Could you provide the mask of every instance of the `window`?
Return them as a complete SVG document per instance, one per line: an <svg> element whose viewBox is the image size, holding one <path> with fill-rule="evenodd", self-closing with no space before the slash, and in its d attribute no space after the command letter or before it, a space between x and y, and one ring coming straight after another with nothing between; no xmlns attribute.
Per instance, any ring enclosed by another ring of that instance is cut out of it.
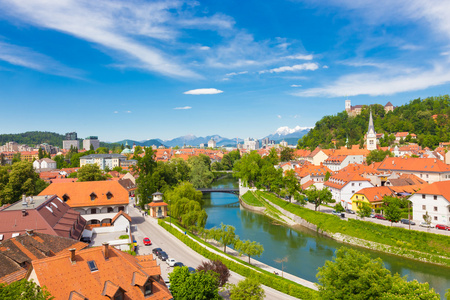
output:
<svg viewBox="0 0 450 300"><path fill-rule="evenodd" d="M94 192L90 194L91 201L95 200L97 197L97 196Z"/></svg>
<svg viewBox="0 0 450 300"><path fill-rule="evenodd" d="M152 294L152 284L153 283L149 282L144 286L144 296L148 296Z"/></svg>
<svg viewBox="0 0 450 300"><path fill-rule="evenodd" d="M87 263L89 267L91 272L96 271L98 271L98 269L96 265L95 261L91 260L93 261L88 261Z"/></svg>
<svg viewBox="0 0 450 300"><path fill-rule="evenodd" d="M106 195L108 200L110 200L113 196L111 192L108 192Z"/></svg>
<svg viewBox="0 0 450 300"><path fill-rule="evenodd" d="M356 185L354 184L356 183L352 183L352 186Z"/></svg>
<svg viewBox="0 0 450 300"><path fill-rule="evenodd" d="M353 190L352 193L353 194L356 192Z"/></svg>
<svg viewBox="0 0 450 300"><path fill-rule="evenodd" d="M426 205L422 205L422 210L426 210Z"/></svg>
<svg viewBox="0 0 450 300"><path fill-rule="evenodd" d="M429 178L429 176L430 175L426 174L426 178Z"/></svg>
<svg viewBox="0 0 450 300"><path fill-rule="evenodd" d="M96 208L92 208L91 210L91 214L96 214L97 211Z"/></svg>
<svg viewBox="0 0 450 300"><path fill-rule="evenodd" d="M359 183L359 186L362 186L362 183Z"/></svg>
<svg viewBox="0 0 450 300"><path fill-rule="evenodd" d="M433 198L435 200L437 200L437 195L434 195Z"/></svg>
<svg viewBox="0 0 450 300"><path fill-rule="evenodd" d="M435 206L434 209L434 211L438 211L438 207Z"/></svg>
<svg viewBox="0 0 450 300"><path fill-rule="evenodd" d="M66 202L70 199L68 195L66 194L64 194L63 197L62 196L64 202Z"/></svg>
<svg viewBox="0 0 450 300"><path fill-rule="evenodd" d="M112 207L108 207L107 210L108 213L110 213L114 212L114 208Z"/></svg>
<svg viewBox="0 0 450 300"><path fill-rule="evenodd" d="M434 220L437 221L438 219L438 217L436 216L434 216Z"/></svg>
<svg viewBox="0 0 450 300"><path fill-rule="evenodd" d="M425 199L426 198L425 194L422 194L422 199Z"/></svg>

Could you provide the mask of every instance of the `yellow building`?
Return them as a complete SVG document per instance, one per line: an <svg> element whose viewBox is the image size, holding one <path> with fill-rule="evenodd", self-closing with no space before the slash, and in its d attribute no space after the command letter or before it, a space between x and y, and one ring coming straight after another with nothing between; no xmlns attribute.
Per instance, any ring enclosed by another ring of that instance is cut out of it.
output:
<svg viewBox="0 0 450 300"><path fill-rule="evenodd" d="M383 196L390 196L394 194L389 187L385 186L380 187L370 187L362 189L354 194L351 198L352 210L357 211L359 210L358 207L362 202L366 202L371 205L372 209L381 208L383 204Z"/></svg>

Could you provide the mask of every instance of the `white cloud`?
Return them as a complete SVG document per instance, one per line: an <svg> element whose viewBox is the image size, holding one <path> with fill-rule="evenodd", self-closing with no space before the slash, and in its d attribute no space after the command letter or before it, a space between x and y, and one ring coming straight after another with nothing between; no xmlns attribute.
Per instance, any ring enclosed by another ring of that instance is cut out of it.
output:
<svg viewBox="0 0 450 300"><path fill-rule="evenodd" d="M277 116L280 120L282 117L281 115L277 115Z"/></svg>
<svg viewBox="0 0 450 300"><path fill-rule="evenodd" d="M117 0L113 1L99 0L95 1L81 0L52 1L40 0L23 0L19 1L5 0L3 10L9 14L29 24L66 33L101 46L106 50L113 51L113 55L119 55L121 59L129 61L130 65L163 74L167 76L178 77L199 78L200 76L194 72L175 62L174 58L155 48L137 40L135 36L143 36L161 40L174 39L178 34L176 30L165 25L174 17L169 13L170 9L178 8L182 3L174 1L147 3L137 3ZM190 26L195 26L195 19L191 21Z"/></svg>
<svg viewBox="0 0 450 300"><path fill-rule="evenodd" d="M200 89L196 89L187 91L182 94L196 95L200 95L215 94L223 93L223 91L213 88L204 88Z"/></svg>
<svg viewBox="0 0 450 300"><path fill-rule="evenodd" d="M118 111L114 111L114 114L118 114Z"/></svg>
<svg viewBox="0 0 450 300"><path fill-rule="evenodd" d="M326 69L330 68L326 65L325 64L322 68Z"/></svg>
<svg viewBox="0 0 450 300"><path fill-rule="evenodd" d="M317 69L318 69L318 65L315 63L303 63L305 64L300 64L292 66L285 66L268 70L264 70L259 72L260 74L267 73L275 73L288 72L305 70L309 70L313 71Z"/></svg>
<svg viewBox="0 0 450 300"><path fill-rule="evenodd" d="M203 51L206 51L212 49L210 47L206 46L201 46L199 49Z"/></svg>
<svg viewBox="0 0 450 300"><path fill-rule="evenodd" d="M183 107L175 107L174 110L188 110L193 108L189 106L185 106Z"/></svg>
<svg viewBox="0 0 450 300"><path fill-rule="evenodd" d="M292 84L291 87L302 87L302 85L294 84Z"/></svg>
<svg viewBox="0 0 450 300"><path fill-rule="evenodd" d="M130 113L128 114L132 113L129 109L128 111L125 111L125 113Z"/></svg>
<svg viewBox="0 0 450 300"><path fill-rule="evenodd" d="M44 73L60 76L74 78L81 78L82 72L78 70L73 69L62 64L47 56L33 51L27 48L2 42L0 42L0 59L9 63L15 65L28 68Z"/></svg>
<svg viewBox="0 0 450 300"><path fill-rule="evenodd" d="M333 97L364 95L376 96L383 95L391 95L396 93L419 90L425 89L434 86L450 83L450 74L448 65L436 65L432 70L426 71L420 71L411 73L407 72L402 74L372 73L364 73L347 75L341 77L333 83L323 87L313 88L300 91L292 94L303 97L314 97L318 96Z"/></svg>
<svg viewBox="0 0 450 300"><path fill-rule="evenodd" d="M243 71L241 72L232 72L225 75L225 76L229 77L234 76L246 74L249 72L247 71Z"/></svg>
<svg viewBox="0 0 450 300"><path fill-rule="evenodd" d="M313 55L311 54L307 55L299 54L298 55L294 55L286 56L287 59L291 59L304 60L311 60L313 59Z"/></svg>

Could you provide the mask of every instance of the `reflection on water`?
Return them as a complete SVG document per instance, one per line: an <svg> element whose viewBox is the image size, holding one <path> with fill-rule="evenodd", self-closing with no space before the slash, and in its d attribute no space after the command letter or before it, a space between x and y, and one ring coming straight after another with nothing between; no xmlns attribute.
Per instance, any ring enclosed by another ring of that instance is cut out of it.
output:
<svg viewBox="0 0 450 300"><path fill-rule="evenodd" d="M343 245L301 226L296 226L292 228L282 225L266 216L235 207L226 207L222 205L236 202L237 196L233 194L223 193L204 194L205 206L208 216L206 228L218 226L222 223L232 225L236 228L236 234L243 240L247 239L256 241L264 246L264 254L257 260L281 269L281 264L273 261L278 258L288 257L288 262L283 265L285 271L310 281L317 282L316 276L317 268L323 266L326 260L332 260L336 250ZM432 287L443 296L446 289L450 287L450 269L422 263L365 249L357 249L370 254L373 258L380 257L391 272L398 273L402 276L408 275L409 280L416 279L420 282L429 282ZM227 178L214 183L212 187L237 187L237 181Z"/></svg>

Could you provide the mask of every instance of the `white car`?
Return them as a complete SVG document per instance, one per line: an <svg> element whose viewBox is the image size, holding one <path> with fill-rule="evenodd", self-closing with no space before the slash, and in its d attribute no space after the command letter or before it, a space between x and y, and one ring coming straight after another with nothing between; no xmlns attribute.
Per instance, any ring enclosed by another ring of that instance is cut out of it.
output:
<svg viewBox="0 0 450 300"><path fill-rule="evenodd" d="M173 267L175 265L176 261L176 260L172 258L168 258L166 261L167 264L171 267Z"/></svg>
<svg viewBox="0 0 450 300"><path fill-rule="evenodd" d="M422 222L418 225L421 227L432 228L436 227L434 225L430 223L431 224L429 224L425 222Z"/></svg>

